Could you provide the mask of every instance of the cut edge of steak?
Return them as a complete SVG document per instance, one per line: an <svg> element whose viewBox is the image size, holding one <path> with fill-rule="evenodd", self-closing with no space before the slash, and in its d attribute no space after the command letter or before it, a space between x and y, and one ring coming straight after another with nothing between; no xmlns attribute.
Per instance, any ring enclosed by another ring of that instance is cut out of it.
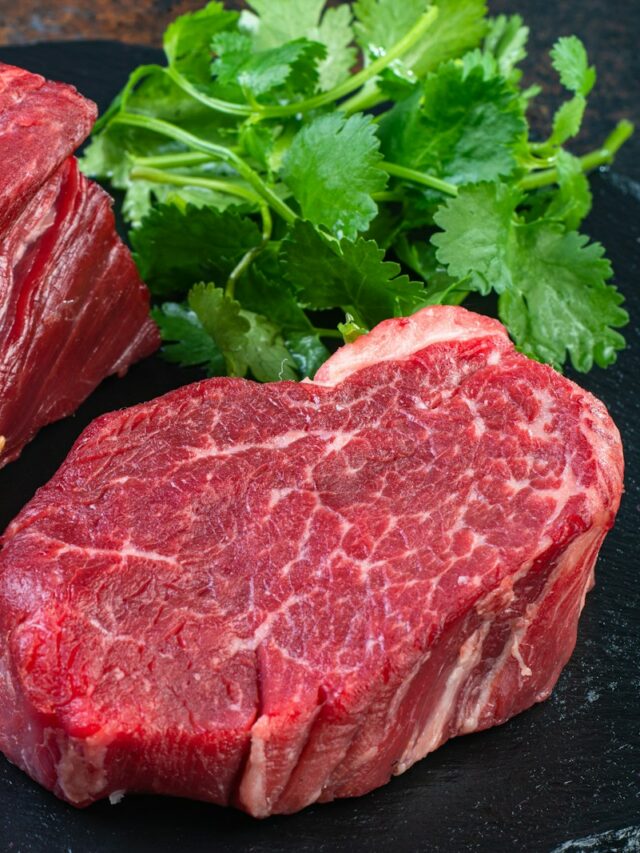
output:
<svg viewBox="0 0 640 853"><path fill-rule="evenodd" d="M97 116L97 106L81 95L70 85L48 81L41 76L0 62L0 232L10 224L26 203L45 181L49 179L60 165L88 136Z"/></svg>
<svg viewBox="0 0 640 853"><path fill-rule="evenodd" d="M17 458L24 446L42 426L72 413L104 377L114 373L122 375L132 363L156 350L160 342L158 331L149 314L149 293L139 275L131 255L116 233L111 197L81 174L72 152L88 136L97 113L95 105L66 84L53 83L27 71L0 63L0 300L0 467Z"/></svg>
<svg viewBox="0 0 640 853"><path fill-rule="evenodd" d="M111 197L79 171L77 161L71 156L28 202L18 218L0 236L0 254L5 262L0 272L0 396L0 467L12 461L43 426L73 413L107 375L125 373L129 365L158 349L159 335L149 313L150 296L125 245L116 234Z"/></svg>
<svg viewBox="0 0 640 853"><path fill-rule="evenodd" d="M314 382L262 385L226 378L198 382L152 402L98 418L81 436L63 466L6 530L0 552L0 631L8 638L0 653L0 747L9 758L63 799L80 806L124 790L172 794L236 806L255 816L294 812L314 802L366 793L406 769L449 738L498 724L548 696L574 647L578 621L601 542L614 520L622 489L623 459L619 435L601 402L552 370L517 354L500 324L458 308L436 306L410 317L386 321L330 358Z"/></svg>

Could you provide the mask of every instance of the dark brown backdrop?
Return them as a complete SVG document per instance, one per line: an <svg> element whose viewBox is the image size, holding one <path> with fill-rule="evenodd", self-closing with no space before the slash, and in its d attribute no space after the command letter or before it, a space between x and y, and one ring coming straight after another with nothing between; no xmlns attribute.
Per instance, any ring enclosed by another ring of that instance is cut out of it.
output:
<svg viewBox="0 0 640 853"><path fill-rule="evenodd" d="M547 59L548 50L557 36L574 32L584 40L599 73L599 82L592 96L584 134L577 148L596 145L615 122L624 116L640 122L638 95L640 76L640 0L566 0L547 2L540 0L488 0L492 12L521 13L532 28L529 59L526 67L528 76L541 82L552 92L557 92L557 81ZM47 40L74 39L116 39L139 44L160 45L162 32L167 23L179 13L202 6L206 0L66 0L0 0L0 44L16 44ZM637 137L620 155L617 168L640 180L640 142ZM535 124L544 125L554 101L552 97L546 105L538 104ZM227 5L238 8L244 5L238 0L227 0Z"/></svg>

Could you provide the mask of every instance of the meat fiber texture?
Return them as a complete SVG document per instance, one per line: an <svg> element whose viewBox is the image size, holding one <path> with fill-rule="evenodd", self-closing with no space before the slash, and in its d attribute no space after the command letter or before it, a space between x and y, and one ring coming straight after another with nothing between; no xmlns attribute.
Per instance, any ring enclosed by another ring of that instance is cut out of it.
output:
<svg viewBox="0 0 640 853"><path fill-rule="evenodd" d="M88 136L96 115L96 106L65 84L52 83L19 68L0 64L0 467L18 456L24 446L43 425L72 413L106 375L125 372L130 364L158 348L158 332L149 317L149 294L126 247L117 236L109 195L81 174L71 152Z"/></svg>
<svg viewBox="0 0 640 853"><path fill-rule="evenodd" d="M170 794L239 807L256 816L294 812L313 802L363 794L401 773L450 737L493 727L548 696L573 649L578 621L601 542L614 520L622 489L623 459L618 431L600 402L558 373L517 353L499 322L453 307L428 307L410 318L388 320L332 356L312 382L260 384L229 378L208 379L133 408L99 417L80 437L63 466L5 531L0 554L0 741L4 754L56 795L79 807L126 791Z"/></svg>

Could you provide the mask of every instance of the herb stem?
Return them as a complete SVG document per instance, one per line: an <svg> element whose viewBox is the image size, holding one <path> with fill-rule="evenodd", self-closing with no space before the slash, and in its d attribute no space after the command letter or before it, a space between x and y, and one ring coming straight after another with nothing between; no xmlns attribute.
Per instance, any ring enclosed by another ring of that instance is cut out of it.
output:
<svg viewBox="0 0 640 853"><path fill-rule="evenodd" d="M334 102L354 92L411 49L422 37L435 21L438 15L438 8L432 5L417 21L407 33L386 52L360 71L332 89L300 103L278 107L266 108L262 113L268 117L294 114L318 108Z"/></svg>
<svg viewBox="0 0 640 853"><path fill-rule="evenodd" d="M232 271L226 283L225 292L229 298L233 298L236 283L258 254L262 252L271 239L272 231L272 220L269 206L252 189L227 181L201 177L180 175L144 166L135 166L130 173L130 178L181 186L197 186L232 195L242 198L258 206L262 220L262 238L260 244L248 250Z"/></svg>
<svg viewBox="0 0 640 853"><path fill-rule="evenodd" d="M313 333L321 337L330 338L334 338L342 340L342 335L338 329L313 327Z"/></svg>
<svg viewBox="0 0 640 853"><path fill-rule="evenodd" d="M450 183L431 175L396 164L384 161L378 165L390 175L415 183L421 184L440 191L451 196L458 196L458 188L454 185Z"/></svg>
<svg viewBox="0 0 640 853"><path fill-rule="evenodd" d="M132 158L135 166L147 167L170 168L176 168L202 165L212 160L211 156L202 152L182 152L143 157L138 157Z"/></svg>
<svg viewBox="0 0 640 853"><path fill-rule="evenodd" d="M363 89L347 100L338 105L338 108L349 115L372 108L385 100L385 98L380 92L375 83L371 88Z"/></svg>
<svg viewBox="0 0 640 853"><path fill-rule="evenodd" d="M226 101L206 95L191 83L179 72L171 64L164 69L166 73L178 87L195 99L208 106L218 112L238 116L248 116L252 114L254 110L249 104L240 104Z"/></svg>
<svg viewBox="0 0 640 853"><path fill-rule="evenodd" d="M438 15L438 8L432 5L416 22L408 32L387 51L361 70L330 90L301 101L282 105L238 104L223 101L206 95L184 78L174 67L170 66L166 70L171 79L184 91L202 103L218 111L237 115L252 116L258 119L286 117L310 111L335 102L357 90L380 73L385 68L412 48L434 22Z"/></svg>
<svg viewBox="0 0 640 853"><path fill-rule="evenodd" d="M261 203L260 208L262 219L262 239L260 244L248 250L232 271L227 280L225 291L226 296L230 299L234 299L235 287L236 283L253 261L267 246L271 238L272 232L272 222L270 210L267 204Z"/></svg>
<svg viewBox="0 0 640 853"><path fill-rule="evenodd" d="M612 163L616 153L632 134L634 130L633 124L627 120L621 120L601 147L579 158L580 163L583 171L589 171L604 165ZM558 168L552 168L534 173L526 176L519 182L519 188L526 190L530 190L554 184L558 181Z"/></svg>
<svg viewBox="0 0 640 853"><path fill-rule="evenodd" d="M268 204L286 221L291 224L297 219L296 214L289 207L260 177L246 162L230 149L195 136L168 122L148 116L135 113L120 113L111 120L114 123L137 127L156 132L180 142L190 148L207 154L211 157L223 160L231 165L253 188L258 195Z"/></svg>
<svg viewBox="0 0 640 853"><path fill-rule="evenodd" d="M401 193L396 192L392 191L380 191L382 192L373 193L371 197L372 197L375 202L385 202L402 201L403 197Z"/></svg>
<svg viewBox="0 0 640 853"><path fill-rule="evenodd" d="M172 184L178 186L196 186L239 197L259 206L265 202L252 190L248 188L230 181L218 179L176 174L142 165L136 165L130 172L130 178L144 180L156 183Z"/></svg>

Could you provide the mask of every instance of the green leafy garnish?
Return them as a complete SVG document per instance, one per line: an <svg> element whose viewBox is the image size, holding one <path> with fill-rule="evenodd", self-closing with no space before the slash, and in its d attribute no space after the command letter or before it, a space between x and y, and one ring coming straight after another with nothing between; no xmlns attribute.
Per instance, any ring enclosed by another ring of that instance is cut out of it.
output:
<svg viewBox="0 0 640 853"><path fill-rule="evenodd" d="M298 223L283 248L287 275L296 290L299 301L306 307L317 310L339 307L360 319L363 326L370 328L387 317L412 313L424 304L424 287L403 274L398 264L384 260L384 253L374 242L359 238L355 243L345 238L338 243L324 238L308 223Z"/></svg>
<svg viewBox="0 0 640 853"><path fill-rule="evenodd" d="M443 230L431 239L437 247L437 257L447 268L450 275L461 280L466 288L486 294L493 290L499 294L499 315L521 350L531 357L561 367L568 354L575 369L584 372L590 370L594 362L603 368L615 361L616 351L624 347L624 338L613 329L628 322L628 315L620 306L622 298L615 288L606 284L612 273L601 244L588 244L588 238L573 231L566 231L561 223L545 219L526 222L515 213L521 198L521 191L493 184L467 188L437 213L436 222Z"/></svg>
<svg viewBox="0 0 640 853"><path fill-rule="evenodd" d="M384 189L388 176L378 167L382 157L379 151L380 143L370 116L357 115L346 118L340 112L319 117L301 130L295 137L283 162L282 177L293 192L300 205L303 216L318 226L324 226L337 236L346 236L354 240L358 233L365 230L378 211L372 195Z"/></svg>
<svg viewBox="0 0 640 853"><path fill-rule="evenodd" d="M177 18L164 33L165 65L140 66L99 121L81 163L85 172L123 191L122 211L140 272L150 287L166 360L186 366L201 366L210 375L248 376L261 381L312 377L335 345L355 340L385 318L410 314L428 304L461 304L469 293L497 294L498 313L517 346L528 355L561 369L568 360L579 371L611 364L625 342L618 330L628 320L602 247L578 231L593 204L587 171L609 163L634 128L623 120L597 150L578 157L565 146L579 133L596 74L578 37L560 37L551 51L551 62L568 96L552 117L544 137L535 137L527 121L528 106L542 92L538 86L523 87L520 65L526 54L529 29L519 14L488 17L485 0L358 0L328 8L324 0L252 0L241 14L216 1Z"/></svg>
<svg viewBox="0 0 640 853"><path fill-rule="evenodd" d="M510 176L517 167L517 144L526 128L521 101L502 76L495 76L485 79L483 68L475 66L467 73L453 62L442 63L436 73L430 74L418 91L387 114L379 125L385 158L418 170L432 173L458 184L473 183Z"/></svg>

